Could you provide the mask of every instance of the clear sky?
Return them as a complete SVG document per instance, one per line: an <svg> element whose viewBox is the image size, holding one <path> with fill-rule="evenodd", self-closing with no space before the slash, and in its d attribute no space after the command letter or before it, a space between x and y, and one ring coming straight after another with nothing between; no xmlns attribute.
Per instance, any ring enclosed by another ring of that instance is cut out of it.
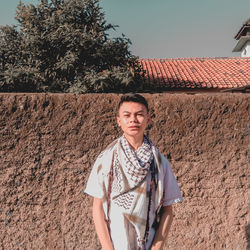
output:
<svg viewBox="0 0 250 250"><path fill-rule="evenodd" d="M107 22L120 26L114 36L120 36L123 32L132 42L130 49L132 53L142 58L178 58L201 57L233 57L240 55L232 51L237 42L234 37L241 27L244 21L250 18L250 0L125 0L101 0L100 3L105 13ZM0 0L1 5L0 10L0 25L14 24L15 9L20 0ZM38 0L24 0L23 3L38 3Z"/></svg>

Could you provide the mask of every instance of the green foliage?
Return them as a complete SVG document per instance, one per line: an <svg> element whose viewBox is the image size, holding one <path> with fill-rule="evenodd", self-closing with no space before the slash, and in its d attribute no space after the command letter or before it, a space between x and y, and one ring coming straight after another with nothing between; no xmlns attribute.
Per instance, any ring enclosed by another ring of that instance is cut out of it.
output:
<svg viewBox="0 0 250 250"><path fill-rule="evenodd" d="M34 91L41 92L45 91L54 92L75 92L79 93L92 92L110 92L138 90L141 86L140 81L140 69L137 58L130 53L129 48L131 41L126 37L110 39L108 31L117 27L106 22L98 0L39 0L39 4L35 6L31 4L25 6L21 1L17 8L16 19L19 23L19 27L13 26L4 26L0 27L0 91L23 91L30 92Z"/></svg>

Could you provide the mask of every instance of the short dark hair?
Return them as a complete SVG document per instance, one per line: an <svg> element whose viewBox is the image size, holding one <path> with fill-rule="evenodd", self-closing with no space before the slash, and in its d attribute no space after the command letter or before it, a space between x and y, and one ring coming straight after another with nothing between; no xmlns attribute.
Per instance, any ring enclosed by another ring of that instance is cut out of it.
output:
<svg viewBox="0 0 250 250"><path fill-rule="evenodd" d="M123 95L122 95L119 102L118 107L118 112L119 112L121 105L125 102L134 102L142 104L146 107L147 112L149 112L149 109L147 101L142 95L134 93L128 93Z"/></svg>

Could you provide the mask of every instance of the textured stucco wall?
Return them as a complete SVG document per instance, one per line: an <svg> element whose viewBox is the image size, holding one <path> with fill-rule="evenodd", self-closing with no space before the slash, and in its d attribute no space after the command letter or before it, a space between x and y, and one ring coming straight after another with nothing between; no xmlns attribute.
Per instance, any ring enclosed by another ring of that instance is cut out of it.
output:
<svg viewBox="0 0 250 250"><path fill-rule="evenodd" d="M96 94L82 95L60 94L0 94L0 249L100 249L91 218L91 198L82 193L92 165L99 152L114 139L121 134L115 122L114 108L120 96L113 94ZM249 214L249 140L249 94L200 94L194 95L161 93L163 94L145 94L151 107L152 119L148 133L157 146L170 159L184 198L184 202L175 206L175 219L166 245L168 249L246 249L250 247L249 240L250 221Z"/></svg>

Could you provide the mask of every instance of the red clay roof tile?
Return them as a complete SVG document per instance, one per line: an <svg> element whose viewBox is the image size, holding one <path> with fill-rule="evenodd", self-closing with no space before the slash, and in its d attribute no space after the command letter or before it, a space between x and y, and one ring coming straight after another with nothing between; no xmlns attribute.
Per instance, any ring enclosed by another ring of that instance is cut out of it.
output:
<svg viewBox="0 0 250 250"><path fill-rule="evenodd" d="M198 58L164 59L140 59L141 66L145 72L145 79L147 83L154 83L161 87L173 89L180 88L232 88L245 86L250 84L250 58L233 57L231 58Z"/></svg>

